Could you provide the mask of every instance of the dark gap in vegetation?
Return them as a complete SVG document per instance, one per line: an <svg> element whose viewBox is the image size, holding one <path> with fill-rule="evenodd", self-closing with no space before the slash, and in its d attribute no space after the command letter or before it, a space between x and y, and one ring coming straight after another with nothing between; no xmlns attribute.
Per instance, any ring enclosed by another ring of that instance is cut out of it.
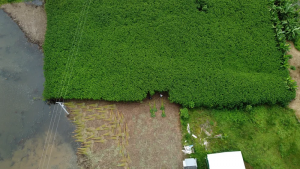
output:
<svg viewBox="0 0 300 169"><path fill-rule="evenodd" d="M207 12L208 10L208 6L206 0L196 0L195 2L197 6L196 8L200 11Z"/></svg>

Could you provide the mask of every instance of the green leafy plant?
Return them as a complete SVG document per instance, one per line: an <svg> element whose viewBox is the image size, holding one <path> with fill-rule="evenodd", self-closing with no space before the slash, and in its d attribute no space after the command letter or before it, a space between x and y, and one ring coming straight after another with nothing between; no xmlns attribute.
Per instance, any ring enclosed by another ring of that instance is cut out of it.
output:
<svg viewBox="0 0 300 169"><path fill-rule="evenodd" d="M152 108L150 101L149 103L150 113L151 117L156 117L155 111L156 112L154 109L155 108Z"/></svg>
<svg viewBox="0 0 300 169"><path fill-rule="evenodd" d="M296 70L296 67L294 66L290 66L290 69L295 70Z"/></svg>
<svg viewBox="0 0 300 169"><path fill-rule="evenodd" d="M165 109L164 104L162 99L161 104L160 110L164 111Z"/></svg>
<svg viewBox="0 0 300 169"><path fill-rule="evenodd" d="M291 77L288 77L285 82L287 90L288 89L294 91L296 90L298 86L297 87L297 82L296 81L291 79Z"/></svg>
<svg viewBox="0 0 300 169"><path fill-rule="evenodd" d="M286 43L287 42L283 42L279 43L279 48L284 52L285 52L289 51L290 47L290 44Z"/></svg>
<svg viewBox="0 0 300 169"><path fill-rule="evenodd" d="M286 69L290 67L288 60L283 60L282 63L281 67L285 68Z"/></svg>
<svg viewBox="0 0 300 169"><path fill-rule="evenodd" d="M283 59L284 58L286 60L293 58L292 57L292 55L284 55Z"/></svg>
<svg viewBox="0 0 300 169"><path fill-rule="evenodd" d="M165 107L163 106L161 106L160 110L165 110Z"/></svg>
<svg viewBox="0 0 300 169"><path fill-rule="evenodd" d="M272 20L276 26L275 26L277 34L278 41L284 42L283 41L285 40L282 35L283 33L286 38L288 40L294 41L299 34L300 36L300 29L298 19L299 14L298 5L294 2L290 0L271 0L271 5L272 5L270 9L272 16Z"/></svg>
<svg viewBox="0 0 300 169"><path fill-rule="evenodd" d="M295 47L299 52L300 50L300 36L297 36L297 37L294 42Z"/></svg>
<svg viewBox="0 0 300 169"><path fill-rule="evenodd" d="M195 104L192 100L190 103L189 101L189 108L194 108Z"/></svg>
<svg viewBox="0 0 300 169"><path fill-rule="evenodd" d="M189 119L189 115L188 110L187 108L182 108L184 109L180 109L180 115L181 119L185 120Z"/></svg>
<svg viewBox="0 0 300 169"><path fill-rule="evenodd" d="M155 111L152 109L150 109L151 117L156 117Z"/></svg>
<svg viewBox="0 0 300 169"><path fill-rule="evenodd" d="M166 117L165 110L162 110L162 114L161 115L162 117Z"/></svg>
<svg viewBox="0 0 300 169"><path fill-rule="evenodd" d="M155 101L154 100L153 111L155 112L159 111L157 110Z"/></svg>
<svg viewBox="0 0 300 169"><path fill-rule="evenodd" d="M148 93L150 93L150 96L152 96L156 93L152 90Z"/></svg>
<svg viewBox="0 0 300 169"><path fill-rule="evenodd" d="M252 110L252 106L251 105L247 105L246 107L246 111L249 112L253 111Z"/></svg>

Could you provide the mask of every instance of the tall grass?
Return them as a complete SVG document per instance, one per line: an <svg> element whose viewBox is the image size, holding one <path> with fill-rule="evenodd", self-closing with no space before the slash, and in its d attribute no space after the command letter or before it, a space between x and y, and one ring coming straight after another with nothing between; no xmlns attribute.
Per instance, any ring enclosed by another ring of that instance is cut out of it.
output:
<svg viewBox="0 0 300 169"><path fill-rule="evenodd" d="M292 110L278 106L260 106L258 107L254 107L250 112L239 110L235 110L231 111L227 110L218 110L196 109L190 110L190 117L188 121L191 127L191 133L200 136L196 139L192 137L187 133L185 124L182 126L183 136L183 144L186 139L188 144L193 144L195 147L195 154L190 155L197 158L200 168L206 168L206 163L205 158L208 153L214 153L228 151L234 151L238 150L242 152L245 161L255 168L262 169L270 168L279 169L289 169L299 167L300 155L300 125L295 116ZM207 136L200 127L208 129L208 133L212 129L212 136ZM204 137L209 143L207 147L202 145ZM214 138L214 136L222 133L222 138Z"/></svg>

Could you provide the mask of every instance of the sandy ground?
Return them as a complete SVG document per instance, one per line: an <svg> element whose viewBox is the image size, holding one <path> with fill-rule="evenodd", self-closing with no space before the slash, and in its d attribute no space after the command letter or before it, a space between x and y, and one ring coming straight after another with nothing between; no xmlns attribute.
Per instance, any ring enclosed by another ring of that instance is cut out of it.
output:
<svg viewBox="0 0 300 169"><path fill-rule="evenodd" d="M181 136L179 111L180 107L179 105L170 103L167 99L168 98L163 96L166 115L166 117L161 117L161 112L160 108L161 102L160 98L157 94L152 100L145 99L143 103L132 103L128 105L124 103L117 104L118 109L122 110L129 127L131 139L128 148L129 153L134 159L132 157L132 163L131 168L134 169L144 168L153 169L161 168L162 169L176 169L182 168L183 153L181 151L182 147L181 142L182 136ZM155 118L151 118L150 115L149 101L152 106L155 100L158 111Z"/></svg>
<svg viewBox="0 0 300 169"><path fill-rule="evenodd" d="M182 168L183 153L181 151L182 147L181 142L182 137L181 134L179 116L179 110L180 106L169 102L166 96L161 98L156 94L151 100L147 99L141 102L126 103L118 102L92 101L84 101L86 107L82 109L82 105L83 101L73 101L74 104L67 106L70 111L71 115L69 116L70 120L74 120L72 113L80 108L80 112L84 114L85 119L92 117L96 114L102 115L105 114L106 119L96 120L97 119L85 121L85 127L92 130L104 125L105 126L111 126L112 121L108 122L108 118L113 119L109 113L103 113L107 110L99 108L105 105L113 105L114 108L112 113L116 114L116 121L121 124L121 134L124 133L124 140L120 137L119 141L110 139L120 133L116 127L112 133L110 129L105 129L102 131L92 132L92 134L84 135L84 142L92 142L92 155L88 153L88 157L92 160L85 160L89 163L93 163L90 165L83 162L84 158L81 154L78 161L79 165L85 168L102 168L99 166L106 166L103 168L122 168L116 166L123 163L121 161L124 156L120 155L120 151L125 154L126 166L132 169L178 169ZM153 106L155 101L157 110L156 117L151 117L149 104ZM164 104L165 108L166 117L161 117L162 110L160 110L162 99ZM92 139L96 137L103 140L108 140L104 143L97 143ZM117 112L124 115L124 121L120 122L119 116ZM90 139L85 139L89 136L94 137ZM128 138L126 133L122 131L128 132ZM129 156L131 160L126 160ZM108 131L109 135L105 135ZM120 144L122 148L120 149Z"/></svg>
<svg viewBox="0 0 300 169"><path fill-rule="evenodd" d="M295 48L293 43L292 42L288 42L291 44L291 48L288 54L290 54L294 57L291 59L290 60L290 65L295 66L296 68L296 70L291 70L290 68L290 74L293 80L294 79L296 82L297 80L298 90L296 90L296 96L295 100L292 101L289 105L289 107L295 110L296 115L300 121L300 88L299 90L300 82L300 51L299 51Z"/></svg>
<svg viewBox="0 0 300 169"><path fill-rule="evenodd" d="M31 4L25 3L15 3L11 4L5 4L0 7L16 22L29 40L30 41L37 44L38 44L41 48L44 42L46 30L47 20L45 9L41 6L36 6Z"/></svg>

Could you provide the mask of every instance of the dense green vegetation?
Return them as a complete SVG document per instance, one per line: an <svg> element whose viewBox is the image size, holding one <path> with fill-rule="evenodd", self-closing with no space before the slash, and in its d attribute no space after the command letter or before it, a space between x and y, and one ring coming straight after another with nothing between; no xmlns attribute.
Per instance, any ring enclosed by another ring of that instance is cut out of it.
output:
<svg viewBox="0 0 300 169"><path fill-rule="evenodd" d="M299 52L300 50L300 36L298 36L295 41L294 43L295 47Z"/></svg>
<svg viewBox="0 0 300 169"><path fill-rule="evenodd" d="M0 0L0 5L2 5L8 3L18 2L22 2L24 0Z"/></svg>
<svg viewBox="0 0 300 169"><path fill-rule="evenodd" d="M184 106L229 107L260 104L287 103L295 97L295 91L286 85L293 84L287 81L289 74L287 68L282 66L284 49L288 46L278 44L272 25L269 0L233 0L229 1L219 0L200 1L190 0L165 0L93 1L88 5L90 1L74 0L47 0L46 6L47 16L47 30L45 43L43 47L45 54L45 86L44 95L46 99L62 97L66 99L99 99L119 101L132 101L144 99L148 92L161 91L169 91L169 99ZM63 77L70 74L70 81L62 81ZM84 7L88 8L88 13L81 12ZM77 29L77 25L84 30L82 34Z"/></svg>
<svg viewBox="0 0 300 169"><path fill-rule="evenodd" d="M206 168L206 162L205 158L207 154L229 151L242 151L244 161L248 162L254 169L264 169L268 168L277 169L284 169L299 168L300 154L300 123L297 121L293 111L288 109L277 106L262 106L258 107L248 108L247 111L237 110L233 111L219 110L195 109L189 111L189 118L187 119L181 116L183 139L183 144L194 145L195 149L195 153L190 156L196 158L197 158L199 168ZM196 139L187 133L187 122L190 126L191 133L199 137ZM203 144L204 138L208 143L207 150ZM212 135L208 136L203 130L204 129ZM184 143L186 139L188 143ZM217 134L219 137L215 138ZM221 138L219 134L223 137Z"/></svg>

